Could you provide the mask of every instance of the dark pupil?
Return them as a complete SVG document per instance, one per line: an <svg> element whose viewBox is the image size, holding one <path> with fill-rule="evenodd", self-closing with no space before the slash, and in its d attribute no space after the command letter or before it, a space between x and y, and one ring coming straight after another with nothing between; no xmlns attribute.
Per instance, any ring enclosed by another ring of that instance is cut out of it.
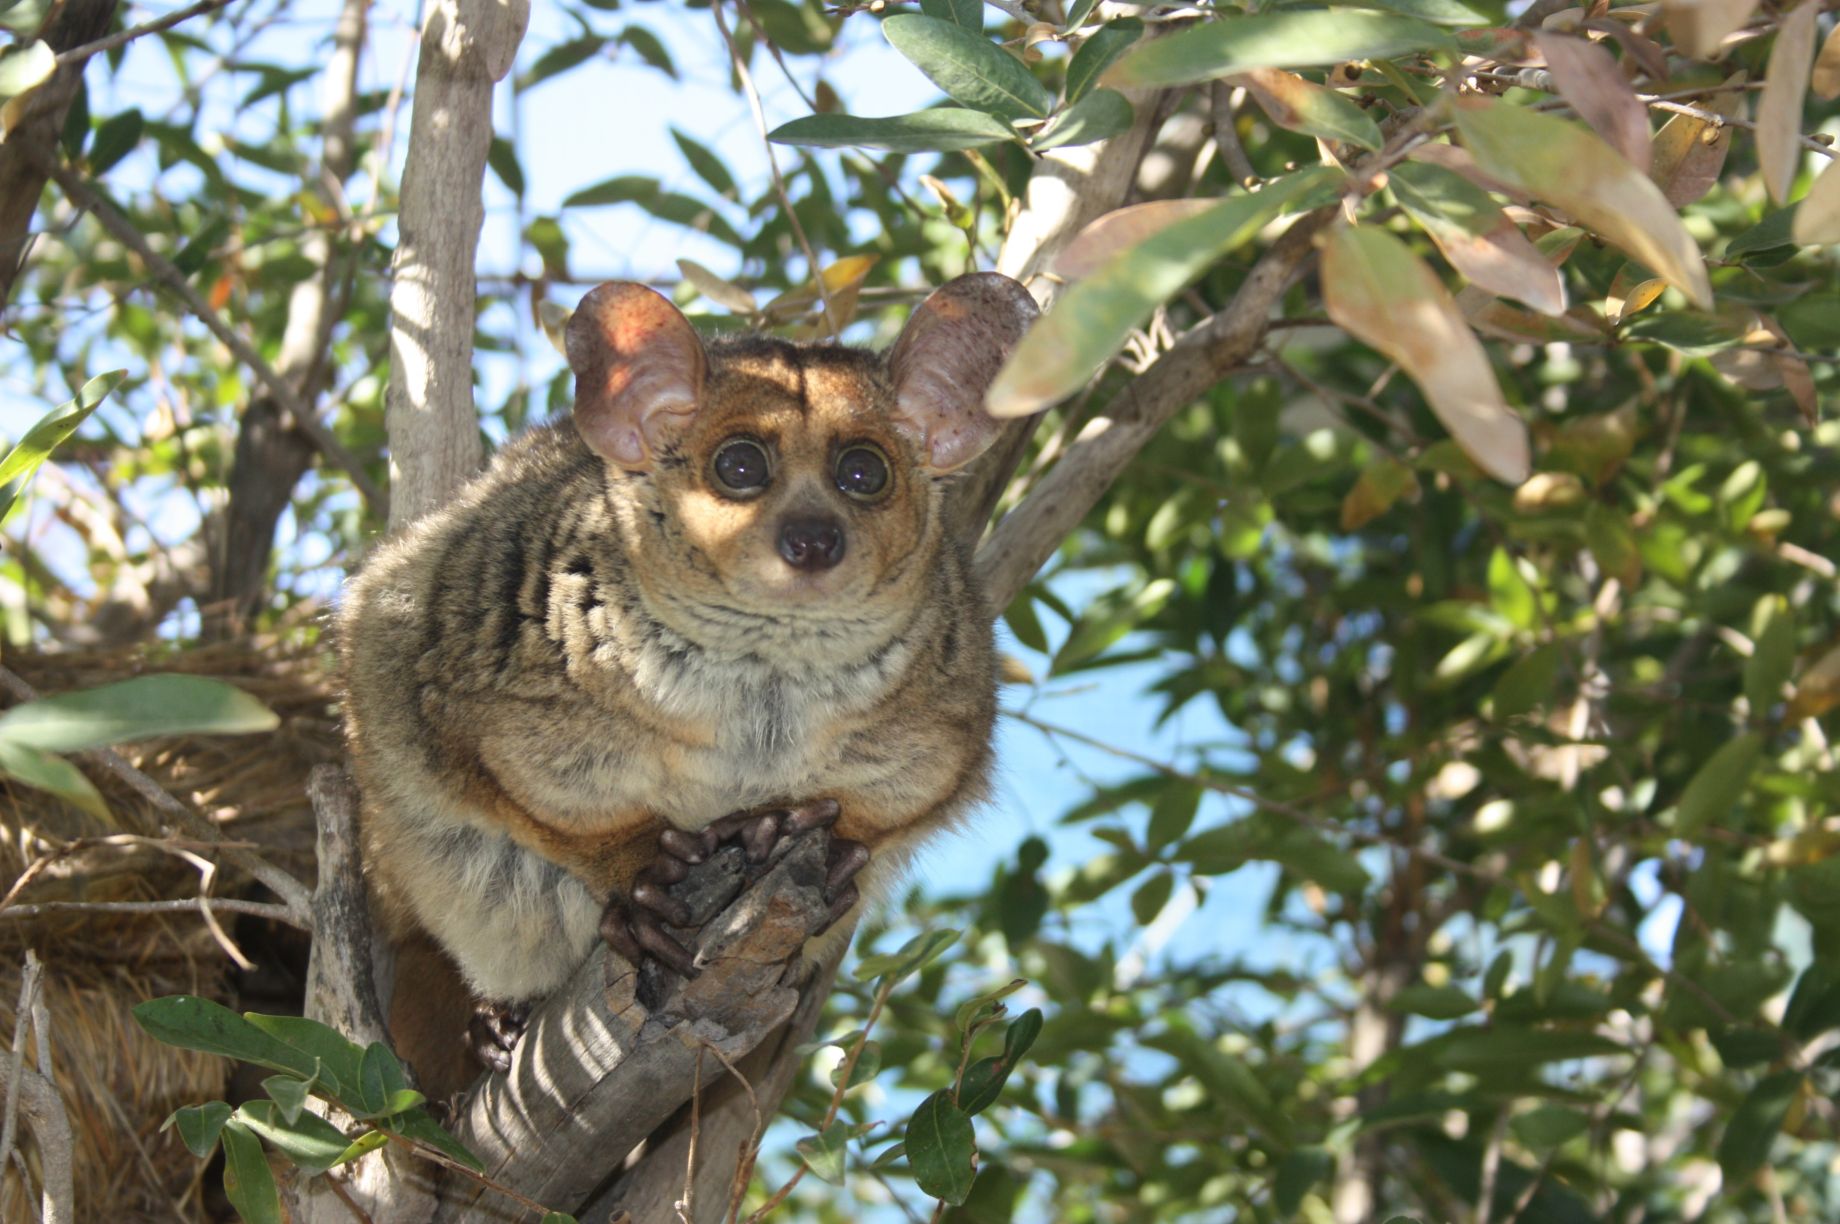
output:
<svg viewBox="0 0 1840 1224"><path fill-rule="evenodd" d="M837 484L844 492L861 496L871 496L878 493L884 488L887 478L887 469L881 457L874 452L859 447L846 452L840 457L837 468Z"/></svg>
<svg viewBox="0 0 1840 1224"><path fill-rule="evenodd" d="M722 447L715 460L715 472L724 486L735 490L758 488L766 483L768 468L766 456L757 444L750 442L735 442Z"/></svg>

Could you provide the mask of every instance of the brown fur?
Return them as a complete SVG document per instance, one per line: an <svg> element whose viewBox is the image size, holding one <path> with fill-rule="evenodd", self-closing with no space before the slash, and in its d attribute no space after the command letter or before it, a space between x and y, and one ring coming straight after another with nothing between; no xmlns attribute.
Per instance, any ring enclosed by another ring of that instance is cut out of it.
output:
<svg viewBox="0 0 1840 1224"><path fill-rule="evenodd" d="M348 588L339 618L348 733L363 790L367 864L389 923L400 936L431 935L482 997L516 1001L552 991L592 948L601 906L627 890L666 827L697 831L730 811L831 797L842 806L837 833L871 848L864 895L889 879L918 841L961 815L984 791L995 699L990 624L962 547L944 534L944 475L979 453L995 429L980 410L984 387L1034 311L1021 287L996 276L963 277L922 305L888 362L866 351L748 338L703 346L671 305L639 286L606 285L583 301L568 335L579 391L574 419L543 426L510 444L457 499L378 551ZM843 529L842 561L816 571L787 564L776 547L786 521L819 516ZM770 452L772 483L752 497L723 491L711 471L716 449L738 435ZM874 446L889 459L888 487L874 499L854 499L836 488L833 465L844 447Z"/></svg>

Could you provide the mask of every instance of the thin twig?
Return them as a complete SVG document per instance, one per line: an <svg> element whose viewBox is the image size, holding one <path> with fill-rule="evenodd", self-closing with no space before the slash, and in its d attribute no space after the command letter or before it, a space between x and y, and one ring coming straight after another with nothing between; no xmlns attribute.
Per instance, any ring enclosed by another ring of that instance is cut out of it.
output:
<svg viewBox="0 0 1840 1224"><path fill-rule="evenodd" d="M826 325L834 339L839 339L841 330L833 309L821 266L793 206L770 139L760 96L726 19L721 0L715 0L711 7L717 25L729 53L734 71L750 107L768 162L775 192L785 212L788 223L805 257L817 291Z"/></svg>
<svg viewBox="0 0 1840 1224"><path fill-rule="evenodd" d="M59 66L82 62L96 54L107 52L146 35L161 32L193 18L226 7L232 0L200 0L187 8L178 10L138 26L129 28L90 43L85 44L57 54L56 62Z"/></svg>
<svg viewBox="0 0 1840 1224"><path fill-rule="evenodd" d="M164 282L199 320L252 372L292 419L293 423L331 463L343 470L375 515L388 519L388 497L365 472L361 463L336 438L288 383L243 336L229 326L170 261L153 249L139 229L68 166L52 165L47 171L74 204L91 213L102 227L136 254L160 282Z"/></svg>
<svg viewBox="0 0 1840 1224"><path fill-rule="evenodd" d="M263 918L308 929L306 924L297 922L287 906L279 903L251 901L231 898L198 897L132 902L96 902L56 901L25 905L14 905L0 913L0 919L26 919L61 913L118 914L139 914L200 912L209 923L213 910ZM241 954L232 953L234 959Z"/></svg>
<svg viewBox="0 0 1840 1224"><path fill-rule="evenodd" d="M22 970L10 1054L9 1086L19 1085L25 1065L26 1027L30 1018L32 1001L39 988L42 969L33 956L29 956ZM7 1093L3 1120L0 1124L0 1169L15 1150L20 1092L12 1088Z"/></svg>

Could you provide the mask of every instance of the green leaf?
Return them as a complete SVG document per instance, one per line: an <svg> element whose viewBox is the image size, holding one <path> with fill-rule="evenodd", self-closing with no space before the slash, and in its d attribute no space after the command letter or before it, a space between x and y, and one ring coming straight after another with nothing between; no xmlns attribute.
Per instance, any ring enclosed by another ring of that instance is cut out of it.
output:
<svg viewBox="0 0 1840 1224"><path fill-rule="evenodd" d="M318 1061L268 1035L238 1014L214 1002L185 994L148 1000L131 1009L136 1022L151 1036L169 1045L237 1059L309 1079L315 1075Z"/></svg>
<svg viewBox="0 0 1840 1224"><path fill-rule="evenodd" d="M969 1194L976 1172L977 1157L974 1131L968 1116L953 1103L948 1091L942 1090L925 1099L915 1111L907 1126L904 1139L906 1153L916 1184L928 1195L952 1205L962 1205Z"/></svg>
<svg viewBox="0 0 1840 1224"><path fill-rule="evenodd" d="M981 33L983 29L983 0L920 0L921 11L928 17L958 25L966 30Z"/></svg>
<svg viewBox="0 0 1840 1224"><path fill-rule="evenodd" d="M899 153L964 150L1015 139L1012 127L980 111L948 108L939 108L909 114L878 118L818 113L783 124L768 134L774 143L825 148L850 147L872 148Z"/></svg>
<svg viewBox="0 0 1840 1224"><path fill-rule="evenodd" d="M738 198L739 188L724 162L706 146L674 127L670 130L672 136L693 171L717 194L726 198Z"/></svg>
<svg viewBox="0 0 1840 1224"><path fill-rule="evenodd" d="M1785 1009L1781 1027L1802 1041L1807 1041L1834 1028L1840 1028L1840 970L1816 960L1805 969L1798 980Z"/></svg>
<svg viewBox="0 0 1840 1224"><path fill-rule="evenodd" d="M212 1101L201 1105L181 1107L168 1116L160 1130L175 1127L188 1150L201 1159L208 1158L218 1142L221 1130L232 1114L232 1108L224 1101Z"/></svg>
<svg viewBox="0 0 1840 1224"><path fill-rule="evenodd" d="M1377 151L1383 140L1378 125L1365 111L1339 92L1280 69L1253 69L1235 79L1235 83L1245 84L1271 120L1280 127L1326 140L1346 143Z"/></svg>
<svg viewBox="0 0 1840 1224"><path fill-rule="evenodd" d="M526 182L515 148L511 142L495 135L489 147L487 161L490 167L507 189L520 198L525 194Z"/></svg>
<svg viewBox="0 0 1840 1224"><path fill-rule="evenodd" d="M850 1122L839 1120L821 1132L798 1140L795 1146L801 1160L819 1178L833 1185L842 1186L844 1182L847 1148L855 1128Z"/></svg>
<svg viewBox="0 0 1840 1224"><path fill-rule="evenodd" d="M190 237L172 257L172 263L182 274L189 277L200 271L211 259L230 234L230 221L226 215L215 215Z"/></svg>
<svg viewBox="0 0 1840 1224"><path fill-rule="evenodd" d="M0 739L44 751L68 752L159 736L186 734L237 734L272 730L280 719L249 694L225 682L194 676L170 674L142 676L116 683L27 702L0 715Z"/></svg>
<svg viewBox="0 0 1840 1224"><path fill-rule="evenodd" d="M388 1118L379 1128L399 1137L424 1144L477 1172L484 1172L485 1166L481 1160L436 1123L423 1109Z"/></svg>
<svg viewBox="0 0 1840 1224"><path fill-rule="evenodd" d="M114 166L138 145L144 130L144 118L139 108L131 108L110 117L99 125L91 142L87 160L90 174L99 177Z"/></svg>
<svg viewBox="0 0 1840 1224"><path fill-rule="evenodd" d="M1784 1071L1766 1077L1756 1083L1734 1110L1718 1147L1717 1154L1727 1189L1737 1191L1768 1160L1771 1149L1792 1104L1802 1088L1802 1074L1795 1071Z"/></svg>
<svg viewBox="0 0 1840 1224"><path fill-rule="evenodd" d="M673 60L662 41L649 29L640 25L632 25L625 28L619 37L619 41L630 48L651 67L660 71L673 80L678 79L678 73Z"/></svg>
<svg viewBox="0 0 1840 1224"><path fill-rule="evenodd" d="M1642 312L1623 325L1622 332L1625 340L1657 343L1690 357L1704 357L1736 345L1743 340L1743 333L1729 321L1715 315L1686 310L1661 312Z"/></svg>
<svg viewBox="0 0 1840 1224"><path fill-rule="evenodd" d="M865 1041L855 1063L851 1067L848 1088L852 1088L872 1080L881 1070L882 1047L878 1041ZM834 1088L842 1085L842 1075L845 1063L841 1061L831 1072L830 1079Z"/></svg>
<svg viewBox="0 0 1840 1224"><path fill-rule="evenodd" d="M1488 26L1491 19L1454 0L1361 0L1364 7L1384 10L1410 17L1435 25L1457 27Z"/></svg>
<svg viewBox="0 0 1840 1224"><path fill-rule="evenodd" d="M225 1124L222 1133L225 1161L223 1184L226 1196L244 1224L281 1224L283 1218L278 1189L258 1139L247 1127L233 1120Z"/></svg>
<svg viewBox="0 0 1840 1224"><path fill-rule="evenodd" d="M1752 619L1751 634L1753 650L1743 669L1743 688L1753 716L1761 717L1780 701L1794 664L1796 640L1794 619L1786 601L1779 596L1767 596L1760 600Z"/></svg>
<svg viewBox="0 0 1840 1224"><path fill-rule="evenodd" d="M1320 166L1292 174L1265 185L1258 193L1237 193L1204 212L1173 223L1117 254L1091 275L1069 288L1022 339L987 394L987 411L998 417L1025 416L1079 389L1118 353L1132 330L1143 327L1158 306L1174 296L1220 258L1252 238L1275 217L1327 201L1341 178L1340 172Z"/></svg>
<svg viewBox="0 0 1840 1224"><path fill-rule="evenodd" d="M960 25L919 14L898 14L882 20L882 31L890 43L958 104L1006 120L1046 118L1055 103L1053 95L1022 62L979 33L975 33Z"/></svg>
<svg viewBox="0 0 1840 1224"><path fill-rule="evenodd" d="M1389 1002L1389 1009L1406 1014L1420 1015L1437 1020L1452 1020L1476 1011L1481 1004L1461 988L1449 985L1439 986L1417 984L1401 988Z"/></svg>
<svg viewBox="0 0 1840 1224"><path fill-rule="evenodd" d="M299 1052L318 1066L317 1080L345 1104L356 1105L362 1049L325 1024L308 1018L247 1013L242 1017L252 1026Z"/></svg>
<svg viewBox="0 0 1840 1224"><path fill-rule="evenodd" d="M1004 1007L1001 1001L1017 992L1028 984L1028 979L1016 978L996 990L979 995L967 1000L958 1007L955 1013L955 1029L962 1034L968 1034L973 1026L994 1019L1003 1013Z"/></svg>
<svg viewBox="0 0 1840 1224"><path fill-rule="evenodd" d="M361 1057L358 1074L358 1102L362 1108L357 1112L359 1117L381 1117L401 1113L421 1103L420 1094L409 1089L404 1069L394 1053L383 1043L374 1041L365 1048Z"/></svg>
<svg viewBox="0 0 1840 1224"><path fill-rule="evenodd" d="M1049 646L1045 631L1034 608L1033 598L1026 589L1012 603L1004 615L1005 622L1016 639L1024 646L1041 653L1048 653Z"/></svg>
<svg viewBox="0 0 1840 1224"><path fill-rule="evenodd" d="M1140 19L1126 17L1110 21L1084 40L1069 61L1066 74L1065 95L1069 103L1077 102L1087 93L1099 76L1142 36L1145 27Z"/></svg>
<svg viewBox="0 0 1840 1224"><path fill-rule="evenodd" d="M13 98L33 88L48 78L56 68L56 54L48 44L41 40L23 44L15 43L0 50L0 101Z"/></svg>
<svg viewBox="0 0 1840 1224"><path fill-rule="evenodd" d="M96 409L126 375L126 370L116 370L88 379L73 399L58 406L37 421L0 461L0 523L5 521L24 485L55 448L71 435Z"/></svg>
<svg viewBox="0 0 1840 1224"><path fill-rule="evenodd" d="M1544 1106L1512 1118L1510 1125L1514 1135L1522 1144L1539 1153L1548 1152L1585 1133L1589 1126L1589 1116L1579 1111L1557 1106Z"/></svg>
<svg viewBox="0 0 1840 1224"><path fill-rule="evenodd" d="M265 1078L262 1082L263 1089L280 1110L283 1121L292 1124L298 1119L310 1095L311 1082L289 1075L278 1075Z"/></svg>
<svg viewBox="0 0 1840 1224"><path fill-rule="evenodd" d="M1496 721L1504 721L1531 712L1545 703L1552 692L1557 669L1563 653L1558 643L1548 643L1537 647L1510 665L1491 689L1491 716Z"/></svg>
<svg viewBox="0 0 1840 1224"><path fill-rule="evenodd" d="M1441 1069L1491 1075L1517 1067L1530 1070L1543 1063L1624 1054L1630 1052L1616 1041L1588 1032L1534 1029L1503 1025L1491 1029L1465 1028L1437 1040L1433 1062Z"/></svg>
<svg viewBox="0 0 1840 1224"><path fill-rule="evenodd" d="M1200 786L1185 781L1171 780L1159 792L1152 804L1147 829L1146 848L1152 855L1184 837L1192 826L1204 792Z"/></svg>
<svg viewBox="0 0 1840 1224"><path fill-rule="evenodd" d="M1133 893L1130 902L1133 915L1139 926L1148 926L1160 914L1172 895L1175 879L1171 872L1159 871L1151 875Z"/></svg>
<svg viewBox="0 0 1840 1224"><path fill-rule="evenodd" d="M78 768L62 758L0 737L0 773L22 783L51 793L106 822L111 819L106 803L89 779Z"/></svg>
<svg viewBox="0 0 1840 1224"><path fill-rule="evenodd" d="M1289 1218L1298 1211L1304 1198L1316 1185L1327 1180L1333 1172L1335 1163L1333 1154L1321 1147L1302 1147L1289 1152L1279 1161L1273 1184L1273 1203L1280 1217Z"/></svg>
<svg viewBox="0 0 1840 1224"><path fill-rule="evenodd" d="M236 1112L235 1119L291 1160L301 1169L310 1175L321 1173L338 1162L349 1146L346 1136L324 1118L308 1110L289 1120L275 1101L254 1101L243 1104Z"/></svg>
<svg viewBox="0 0 1840 1224"><path fill-rule="evenodd" d="M1187 1028L1174 1028L1162 1034L1144 1039L1144 1044L1172 1055L1203 1085L1214 1103L1228 1110L1278 1145L1285 1146L1290 1143L1291 1123L1259 1076L1241 1060L1223 1053L1214 1043Z"/></svg>
<svg viewBox="0 0 1840 1224"><path fill-rule="evenodd" d="M1030 142L1030 147L1039 152L1054 148L1095 143L1127 130L1133 122L1134 113L1130 103L1116 91L1101 88L1088 94L1055 116Z"/></svg>
<svg viewBox="0 0 1840 1224"><path fill-rule="evenodd" d="M516 84L520 91L528 90L546 80L581 64L601 53L608 40L600 35L586 35L551 47L541 53Z"/></svg>
<svg viewBox="0 0 1840 1224"><path fill-rule="evenodd" d="M589 207L632 202L644 202L655 198L660 190L659 180L653 177L637 175L619 175L578 190L563 200L563 208Z"/></svg>
<svg viewBox="0 0 1840 1224"><path fill-rule="evenodd" d="M935 959L959 940L961 933L957 930L943 929L923 933L916 936L895 953L865 956L855 968L855 978L860 981L886 977L894 984L922 968Z"/></svg>
<svg viewBox="0 0 1840 1224"><path fill-rule="evenodd" d="M1715 822L1726 824L1747 788L1762 752L1764 738L1757 732L1746 732L1733 737L1712 754L1695 773L1683 792L1676 812L1675 831L1680 837L1693 838Z"/></svg>
<svg viewBox="0 0 1840 1224"><path fill-rule="evenodd" d="M1389 58L1423 50L1454 51L1455 41L1440 29L1408 17L1340 8L1331 10L1293 11L1223 18L1133 47L1102 79L1113 87L1157 87L1194 83L1256 68L1322 67L1353 60Z"/></svg>

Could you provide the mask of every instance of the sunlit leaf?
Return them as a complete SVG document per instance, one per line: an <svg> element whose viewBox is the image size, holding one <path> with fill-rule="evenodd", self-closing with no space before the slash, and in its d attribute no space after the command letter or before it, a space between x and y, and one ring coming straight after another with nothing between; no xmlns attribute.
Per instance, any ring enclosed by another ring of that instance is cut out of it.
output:
<svg viewBox="0 0 1840 1224"><path fill-rule="evenodd" d="M223 1126L221 1137L225 1158L223 1184L226 1197L245 1224L282 1224L283 1217L278 1188L259 1141L253 1133L242 1124L233 1120Z"/></svg>
<svg viewBox="0 0 1840 1224"><path fill-rule="evenodd" d="M1830 100L1840 95L1840 25L1830 31L1818 53L1811 74L1810 87L1818 96Z"/></svg>
<svg viewBox="0 0 1840 1224"><path fill-rule="evenodd" d="M963 150L1014 139L1016 134L1009 125L978 110L940 108L898 116L871 118L833 114L816 114L796 119L773 130L768 138L776 143L831 148L856 146L902 153Z"/></svg>
<svg viewBox="0 0 1840 1224"><path fill-rule="evenodd" d="M942 1090L926 1098L908 1121L904 1138L905 1151L917 1185L928 1195L954 1205L963 1204L969 1194L976 1171L977 1153L972 1125L965 1113L952 1103L949 1091Z"/></svg>
<svg viewBox="0 0 1840 1224"><path fill-rule="evenodd" d="M0 714L0 740L44 751L69 752L152 737L182 734L241 734L273 730L280 719L252 696L222 681L196 676L173 674L143 676L95 688L36 699Z"/></svg>
<svg viewBox="0 0 1840 1224"><path fill-rule="evenodd" d="M1421 388L1430 407L1469 456L1495 478L1517 484L1527 476L1531 456L1525 424L1505 403L1484 350L1435 276L1403 243L1380 229L1343 226L1330 237L1321 260L1324 301L1330 317L1355 336L1400 364Z"/></svg>
<svg viewBox="0 0 1840 1224"><path fill-rule="evenodd" d="M1329 168L1315 168L1269 183L1259 193L1231 195L1203 213L1171 224L1113 257L1089 277L1068 289L1022 339L987 394L987 411L998 417L1024 416L1041 409L1082 386L1119 351L1130 332L1148 320L1155 307L1178 292L1217 259L1249 239L1276 216L1316 203L1341 176Z"/></svg>
<svg viewBox="0 0 1840 1224"><path fill-rule="evenodd" d="M884 18L881 28L888 41L952 99L965 107L1004 119L1045 118L1054 106L1054 96L1023 64L980 33L926 15L907 13Z"/></svg>
<svg viewBox="0 0 1840 1224"><path fill-rule="evenodd" d="M1613 242L1669 280L1702 309L1711 308L1711 290L1701 252L1660 190L1586 127L1492 99L1466 97L1455 100L1454 117L1465 144L1484 171L1563 208L1587 228Z"/></svg>
<svg viewBox="0 0 1840 1224"><path fill-rule="evenodd" d="M106 803L89 779L75 766L61 757L0 737L0 773L16 781L56 795L77 807L105 821L110 819Z"/></svg>
<svg viewBox="0 0 1840 1224"><path fill-rule="evenodd" d="M685 279L704 297L726 309L742 314L751 314L757 307L752 295L744 289L718 276L700 264L686 258L679 258L676 262Z"/></svg>
<svg viewBox="0 0 1840 1224"><path fill-rule="evenodd" d="M8 100L24 93L48 79L56 67L56 52L43 40L12 44L0 50L0 101Z"/></svg>
<svg viewBox="0 0 1840 1224"><path fill-rule="evenodd" d="M1408 162L1395 166L1388 180L1402 207L1426 229L1454 269L1472 283L1495 294L1515 298L1550 316L1562 315L1567 307L1563 281L1556 265L1547 259L1482 189L1453 172L1432 165Z"/></svg>
<svg viewBox="0 0 1840 1224"><path fill-rule="evenodd" d="M1832 245L1840 242L1840 173L1835 170L1840 163L1831 159L1821 171L1795 211L1791 233L1795 242L1808 245Z"/></svg>
<svg viewBox="0 0 1840 1224"><path fill-rule="evenodd" d="M1718 180L1732 141L1732 126L1691 115L1677 114L1670 118L1654 138L1650 174L1669 204L1679 209L1704 197ZM1697 109L1725 116L1742 117L1743 95L1735 90L1727 90L1708 97Z"/></svg>
<svg viewBox="0 0 1840 1224"><path fill-rule="evenodd" d="M1770 55L1756 119L1756 138L1759 162L1765 187L1776 204L1786 203L1801 157L1801 125L1804 103L1810 82L1817 3L1804 3L1791 10L1780 26Z"/></svg>
<svg viewBox="0 0 1840 1224"><path fill-rule="evenodd" d="M1668 30L1675 43L1691 58L1708 59L1716 55L1725 37L1743 26L1757 7L1758 0L1661 0Z"/></svg>
<svg viewBox="0 0 1840 1224"><path fill-rule="evenodd" d="M162 1130L172 1127L176 1129L187 1149L200 1159L207 1159L217 1145L221 1130L232 1114L232 1107L222 1101L213 1101L197 1106L188 1106L177 1109L162 1124Z"/></svg>
<svg viewBox="0 0 1840 1224"><path fill-rule="evenodd" d="M100 405L125 376L126 370L115 370L87 380L76 396L40 418L0 461L0 522L8 516L24 486L57 446L70 436Z"/></svg>
<svg viewBox="0 0 1840 1224"><path fill-rule="evenodd" d="M1353 60L1389 58L1425 50L1453 50L1454 42L1443 30L1406 16L1345 9L1290 11L1219 18L1133 47L1100 78L1106 84L1117 88L1167 86L1193 83L1258 68L1289 68L1327 66Z"/></svg>
<svg viewBox="0 0 1840 1224"><path fill-rule="evenodd" d="M1145 27L1141 20L1127 17L1112 20L1101 27L1083 41L1068 63L1065 91L1068 102L1076 102L1085 95L1099 76L1142 36Z"/></svg>
<svg viewBox="0 0 1840 1224"><path fill-rule="evenodd" d="M1650 170L1652 150L1647 110L1614 59L1602 45L1542 29L1534 34L1535 42L1545 59L1560 94L1600 136L1645 175Z"/></svg>
<svg viewBox="0 0 1840 1224"><path fill-rule="evenodd" d="M1683 791L1676 814L1675 827L1680 836L1692 838L1713 824L1730 824L1733 811L1744 794L1762 753L1763 739L1757 732L1743 732L1728 740L1701 765Z"/></svg>
<svg viewBox="0 0 1840 1224"><path fill-rule="evenodd" d="M1244 86L1274 124L1288 130L1301 132L1322 139L1347 143L1375 151L1381 147L1382 139L1379 127L1365 111L1340 93L1280 69L1258 68L1228 78L1231 83Z"/></svg>
<svg viewBox="0 0 1840 1224"><path fill-rule="evenodd" d="M275 1101L255 1101L239 1106L235 1119L291 1160L297 1167L310 1174L322 1173L338 1162L348 1147L348 1141L344 1134L322 1117L309 1111L302 1111L290 1121Z"/></svg>
<svg viewBox="0 0 1840 1224"><path fill-rule="evenodd" d="M1130 128L1134 117L1133 108L1123 95L1110 89L1097 89L1087 94L1072 105L1059 113L1030 141L1030 147L1038 151L1061 147L1088 144L1107 139Z"/></svg>

